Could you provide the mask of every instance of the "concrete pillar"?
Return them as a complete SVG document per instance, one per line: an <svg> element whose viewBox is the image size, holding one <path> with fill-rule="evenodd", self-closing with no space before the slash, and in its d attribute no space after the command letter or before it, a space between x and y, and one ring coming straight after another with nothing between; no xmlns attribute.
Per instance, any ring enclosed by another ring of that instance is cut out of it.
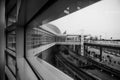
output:
<svg viewBox="0 0 120 80"><path fill-rule="evenodd" d="M87 48L87 45L84 45L84 55L87 56L87 51L86 53Z"/></svg>
<svg viewBox="0 0 120 80"><path fill-rule="evenodd" d="M75 45L73 45L73 51L77 51L75 49Z"/></svg>
<svg viewBox="0 0 120 80"><path fill-rule="evenodd" d="M5 80L5 32L4 31L6 27L5 16L5 0L0 0L0 80Z"/></svg>
<svg viewBox="0 0 120 80"><path fill-rule="evenodd" d="M25 17L24 17L26 13L25 12L25 8L26 10L25 6L26 2L25 0L17 0L17 13L16 11L17 15L17 19L16 32L16 53L17 67L17 78L15 79L20 80L26 80L25 64L24 57L24 48L25 50L24 43L24 26L23 25L25 21Z"/></svg>
<svg viewBox="0 0 120 80"><path fill-rule="evenodd" d="M99 58L101 62L102 60L102 47L100 47L100 58Z"/></svg>
<svg viewBox="0 0 120 80"><path fill-rule="evenodd" d="M84 35L82 33L81 38L81 51L80 55L84 56Z"/></svg>
<svg viewBox="0 0 120 80"><path fill-rule="evenodd" d="M17 65L17 80L25 80L25 70L24 69L26 68L23 67L25 63L24 62L24 30L22 26L17 26L16 33L16 51L17 57L16 55Z"/></svg>

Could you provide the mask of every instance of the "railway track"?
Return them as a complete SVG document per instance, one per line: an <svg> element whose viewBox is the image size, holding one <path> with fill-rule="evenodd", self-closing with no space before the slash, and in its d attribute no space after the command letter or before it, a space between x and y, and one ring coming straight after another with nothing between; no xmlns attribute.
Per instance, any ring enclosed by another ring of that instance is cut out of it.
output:
<svg viewBox="0 0 120 80"><path fill-rule="evenodd" d="M119 76L120 72L120 71L115 70L107 66L102 64L90 59L91 58L87 58L88 61L89 59L89 63L90 62L95 66L111 74L111 75L115 75L114 76L120 79L120 74Z"/></svg>
<svg viewBox="0 0 120 80"><path fill-rule="evenodd" d="M92 65L96 67L96 68L101 70L105 73L111 76L112 76L118 80L120 79L120 75L119 77L120 72L111 68L107 66L97 62L87 57L84 57L84 59L85 59L91 63L92 63ZM62 59L66 61L65 62L68 62L66 64L69 62L69 66L68 64L69 67L70 65L76 67L74 68L78 69L78 67L74 65L68 61L67 61L68 60L63 59L65 57L63 57L60 55L62 58ZM70 55L77 57L75 58L80 59L77 55L73 54L75 55L72 54ZM96 79L101 80L99 78ZM66 48L65 48L65 49L69 50ZM69 52L69 54L70 54L70 53ZM81 68L80 69L81 71ZM92 76L93 76L93 75L92 74Z"/></svg>
<svg viewBox="0 0 120 80"><path fill-rule="evenodd" d="M67 66L71 69L78 75L83 79L81 80L101 80L99 79L94 77L88 74L79 68L75 66L66 60L60 55L57 55L57 59L58 58L63 62L61 63L65 63L63 64Z"/></svg>

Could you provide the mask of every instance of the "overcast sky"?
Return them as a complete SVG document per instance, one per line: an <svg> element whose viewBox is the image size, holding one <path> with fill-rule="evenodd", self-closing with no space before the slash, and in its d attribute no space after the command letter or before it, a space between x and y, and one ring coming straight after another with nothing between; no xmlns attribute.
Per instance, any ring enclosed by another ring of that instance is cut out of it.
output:
<svg viewBox="0 0 120 80"><path fill-rule="evenodd" d="M90 34L94 36L98 36L102 35L102 38L107 38L107 39L111 37L113 37L113 39L120 39L120 0L104 0L100 1L96 3L85 8L79 10L64 17L58 19L51 22L50 23L55 25L60 29L62 33L66 30L68 34L80 34L82 29L83 30L84 30L85 35L86 34Z"/></svg>

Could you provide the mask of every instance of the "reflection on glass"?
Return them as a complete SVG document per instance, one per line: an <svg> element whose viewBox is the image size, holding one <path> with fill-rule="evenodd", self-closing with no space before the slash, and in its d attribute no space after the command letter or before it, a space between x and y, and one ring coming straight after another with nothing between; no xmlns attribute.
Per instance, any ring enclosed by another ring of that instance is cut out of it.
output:
<svg viewBox="0 0 120 80"><path fill-rule="evenodd" d="M15 76L16 72L16 62L14 58L9 55L7 55L7 62L6 60L7 64L7 65L11 70L14 74Z"/></svg>
<svg viewBox="0 0 120 80"><path fill-rule="evenodd" d="M55 41L55 37L53 37L54 35L47 31L43 29L38 28L34 28L30 30L31 33L28 32L27 35L27 40L26 38L27 42L27 48L29 46L31 48L35 48L45 44L48 44Z"/></svg>
<svg viewBox="0 0 120 80"><path fill-rule="evenodd" d="M16 36L14 35L16 35L15 31L11 31L13 32L9 32L7 35L7 48L11 49L11 50L15 51L16 43L16 39L15 41Z"/></svg>

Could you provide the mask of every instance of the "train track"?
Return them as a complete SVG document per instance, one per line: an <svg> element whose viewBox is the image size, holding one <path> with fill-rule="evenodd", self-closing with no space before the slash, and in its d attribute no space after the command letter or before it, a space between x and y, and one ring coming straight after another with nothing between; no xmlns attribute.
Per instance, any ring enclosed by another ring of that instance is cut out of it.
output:
<svg viewBox="0 0 120 80"><path fill-rule="evenodd" d="M120 79L120 75L119 77L120 71L113 69L107 66L97 62L87 57L84 57L84 59L85 59L91 63L92 63L92 65L96 66L96 68L100 69L106 72L112 76L113 76L118 79ZM75 55L71 54L72 55L79 59L78 55L77 55L73 54ZM69 50L69 49L65 47L65 49ZM71 63L70 63L70 64L74 65ZM67 61L67 60L66 59L66 61ZM77 68L78 68L78 67L77 66Z"/></svg>
<svg viewBox="0 0 120 80"><path fill-rule="evenodd" d="M120 78L120 74L119 76L120 72L120 71L115 70L107 66L97 62L89 58L86 59L90 61L88 62L90 62L95 66L111 74L112 75L116 76L114 77Z"/></svg>
<svg viewBox="0 0 120 80"><path fill-rule="evenodd" d="M88 74L79 68L75 66L66 60L65 61L65 57L64 59L61 55L57 55L57 59L58 58L63 62L61 63L65 63L63 64L67 66L75 72L75 73L81 77L82 77L83 80L100 80Z"/></svg>

